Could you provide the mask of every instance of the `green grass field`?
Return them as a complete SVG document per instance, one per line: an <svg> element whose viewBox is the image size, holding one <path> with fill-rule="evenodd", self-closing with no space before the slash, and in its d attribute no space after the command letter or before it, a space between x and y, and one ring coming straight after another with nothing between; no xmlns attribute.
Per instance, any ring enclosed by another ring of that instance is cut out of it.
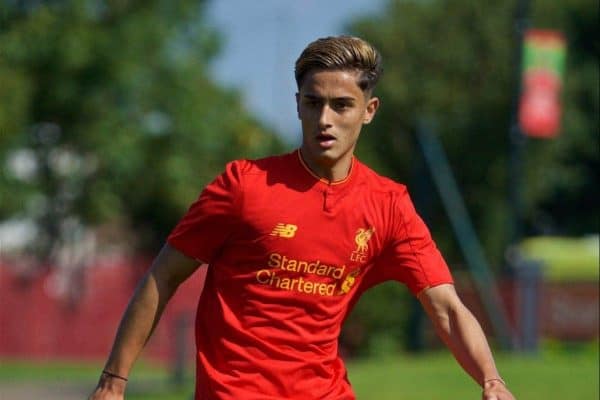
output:
<svg viewBox="0 0 600 400"><path fill-rule="evenodd" d="M399 400L480 399L480 390L445 352L415 356L403 354L394 357L348 362L348 368L350 378L359 400ZM594 400L599 398L599 375L597 346L591 349L568 352L564 350L545 353L537 356L498 355L497 362L506 380L519 400ZM0 394L3 383L25 383L29 385L45 385L60 381L69 381L81 387L82 395L93 387L100 365L73 363L35 363L3 360L0 364ZM144 364L137 367L132 375L127 400L190 400L194 383L189 378L183 387L175 387L169 384L168 372L157 366Z"/></svg>

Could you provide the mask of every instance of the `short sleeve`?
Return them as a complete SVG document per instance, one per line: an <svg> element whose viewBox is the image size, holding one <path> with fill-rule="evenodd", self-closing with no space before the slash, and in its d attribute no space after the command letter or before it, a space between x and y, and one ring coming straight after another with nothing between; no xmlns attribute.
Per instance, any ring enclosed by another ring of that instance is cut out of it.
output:
<svg viewBox="0 0 600 400"><path fill-rule="evenodd" d="M241 195L241 161L235 161L228 164L224 172L220 175L204 189L197 200L192 204L187 212L175 227L167 238L167 242L172 246L188 256L202 262L211 263L232 233L239 222Z"/></svg>
<svg viewBox="0 0 600 400"><path fill-rule="evenodd" d="M376 269L380 271L386 279L391 279L399 281L407 285L411 292L416 295L426 288L446 283L453 283L452 276L444 259L432 238L426 225L417 213L405 187L392 201L392 220L391 239L376 263Z"/></svg>

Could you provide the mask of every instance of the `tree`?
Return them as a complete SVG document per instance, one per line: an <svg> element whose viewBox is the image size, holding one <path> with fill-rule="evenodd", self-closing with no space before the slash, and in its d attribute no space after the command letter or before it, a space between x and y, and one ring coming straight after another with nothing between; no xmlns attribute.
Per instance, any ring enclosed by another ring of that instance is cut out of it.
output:
<svg viewBox="0 0 600 400"><path fill-rule="evenodd" d="M196 1L89 1L65 0L52 2L24 1L3 2L0 17L0 156L6 172L0 176L0 189L4 195L0 204L0 219L31 218L38 229L35 250L42 257L47 256L55 245L86 226L119 225L126 233L122 238L133 249L155 249L203 186L223 168L225 162L241 156L256 157L280 148L280 141L244 110L238 93L218 87L211 80L206 68L219 49L219 37L203 21L203 7Z"/></svg>
<svg viewBox="0 0 600 400"><path fill-rule="evenodd" d="M384 74L375 94L381 97L382 105L375 120L363 134L358 148L359 156L380 171L408 185L418 209L424 216L437 242L457 275L463 260L437 193L428 180L414 136L422 118L436 121L436 132L442 141L477 231L493 266L502 267L509 234L508 183L509 123L514 84L514 13L517 1L419 0L390 0L381 15L357 20L350 25L350 32L371 41L383 54ZM598 7L591 0L569 0L557 3L551 0L532 0L531 27L561 30L567 36L568 50L565 84L562 101L564 105L563 129L560 137L551 141L529 140L526 149L525 183L526 229L527 234L553 233L575 235L597 232L599 219L597 174L599 157L598 134L599 87L598 66ZM407 300L397 300L407 293L397 286L384 285L357 304L357 310L349 316L348 326L364 326L372 328L368 336L353 339L351 331L345 333L354 348L369 349L378 347L371 338L406 338L407 326L413 323ZM376 318L383 315L387 324Z"/></svg>
<svg viewBox="0 0 600 400"><path fill-rule="evenodd" d="M385 73L379 91L384 103L379 116L363 139L361 155L386 173L415 185L422 175L414 176L419 156L413 137L421 117L437 120L437 132L441 137L477 229L493 264L501 264L508 237L507 183L508 130L513 87L514 51L514 1L473 2L465 0L391 1L382 17L355 21L350 30L372 41L383 53ZM529 140L527 148L525 173L526 233L531 234L549 233L576 235L597 232L600 210L592 205L598 195L597 170L599 157L597 128L599 103L598 86L598 7L590 0L569 0L558 4L549 0L532 0L532 27L558 29L565 33L568 43L568 59L563 101L564 113L562 134L554 141ZM435 236L451 259L460 260L447 221L438 201L430 218Z"/></svg>

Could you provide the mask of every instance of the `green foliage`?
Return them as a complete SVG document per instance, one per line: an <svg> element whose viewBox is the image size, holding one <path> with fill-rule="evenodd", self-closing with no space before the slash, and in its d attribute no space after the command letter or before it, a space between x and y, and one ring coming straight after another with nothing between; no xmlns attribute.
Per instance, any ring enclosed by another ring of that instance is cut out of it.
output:
<svg viewBox="0 0 600 400"><path fill-rule="evenodd" d="M423 171L414 169L420 156L413 140L421 117L437 120L437 133L441 138L479 234L493 264L500 265L509 234L508 189L509 120L515 83L513 14L517 1L498 1L476 2L465 0L403 1L389 1L383 16L355 21L350 30L372 42L382 51L385 72L377 94L383 99L380 112L361 140L360 156L381 171L416 187L423 179ZM598 197L597 171L598 167L599 79L598 75L599 37L597 5L590 0L570 0L557 3L551 0L532 0L530 27L558 29L566 35L568 43L565 85L563 92L563 125L561 134L555 141L529 140L526 149L524 175L526 234L555 232L566 236L597 232L600 210L594 204ZM451 261L460 261L444 211L437 200L428 212L432 230L440 246ZM429 197L437 198L437 192L430 186Z"/></svg>
<svg viewBox="0 0 600 400"><path fill-rule="evenodd" d="M55 239L63 230L59 223L67 218L85 225L118 224L130 233L127 240L136 248L155 247L198 194L202 187L223 168L225 162L239 157L258 157L279 149L279 141L244 110L238 93L218 87L208 78L207 67L219 49L219 37L204 23L202 6L196 1L69 1L51 2L4 2L0 26L0 156L4 169L0 179L0 192L11 194L0 201L0 218L35 218L47 238Z"/></svg>
<svg viewBox="0 0 600 400"><path fill-rule="evenodd" d="M435 121L436 132L442 141L468 209L491 264L500 267L509 236L508 183L509 132L511 104L515 87L515 48L514 15L517 1L418 0L390 0L382 15L355 21L350 27L351 32L372 42L382 53L385 72L375 94L381 98L382 104L372 125L366 128L358 148L360 157L377 170L402 182L407 182L418 209L428 223L439 246L453 268L464 264L447 217L422 161L414 136L423 118ZM563 91L563 125L560 137L551 141L528 140L523 180L528 234L553 232L568 236L597 232L600 210L595 204L599 196L597 178L599 155L598 130L599 90L597 5L589 0L532 0L530 27L562 30L568 42L565 84ZM348 322L346 338L355 338L351 331L361 331L357 318L370 328L369 334L361 336L363 341L351 341L352 346L365 352L382 347L394 348L382 336L399 340L405 337L412 323L409 318L399 316L407 313L406 300L401 306L393 306L385 291L367 293ZM380 327L375 321L379 317L390 324Z"/></svg>
<svg viewBox="0 0 600 400"><path fill-rule="evenodd" d="M345 352L352 356L375 356L387 354L398 350L399 344L406 341L406 331L399 328L408 325L410 314L410 296L406 288L394 282L387 282L370 289L358 302L353 310L345 321L340 339L340 343Z"/></svg>

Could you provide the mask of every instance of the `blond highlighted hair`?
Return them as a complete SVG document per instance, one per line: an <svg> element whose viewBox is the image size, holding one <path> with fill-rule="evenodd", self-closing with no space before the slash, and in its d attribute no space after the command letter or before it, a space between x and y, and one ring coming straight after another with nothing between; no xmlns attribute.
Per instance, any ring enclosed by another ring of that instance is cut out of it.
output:
<svg viewBox="0 0 600 400"><path fill-rule="evenodd" d="M312 70L329 70L356 71L360 72L357 84L364 92L371 93L382 73L381 58L380 54L372 45L360 38L351 36L338 36L319 39L309 44L303 51L295 64L295 78L299 89L307 73Z"/></svg>

